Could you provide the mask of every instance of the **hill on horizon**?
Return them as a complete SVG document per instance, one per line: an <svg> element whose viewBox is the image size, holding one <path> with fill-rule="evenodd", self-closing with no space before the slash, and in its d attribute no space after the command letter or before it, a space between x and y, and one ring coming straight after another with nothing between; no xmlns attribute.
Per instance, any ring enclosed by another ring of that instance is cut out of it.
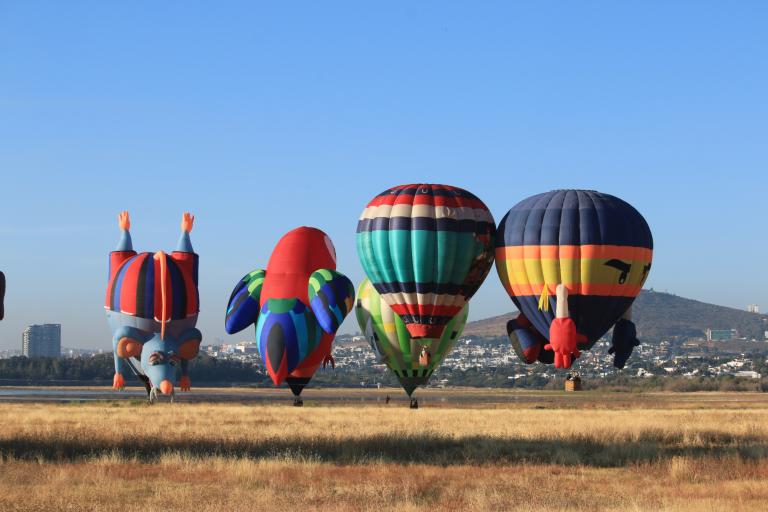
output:
<svg viewBox="0 0 768 512"><path fill-rule="evenodd" d="M751 338L762 340L768 328L768 315L752 313L733 308L715 305L650 289L642 291L633 304L633 319L637 325L639 336L653 339L678 336L689 337L704 337L706 329L736 329L741 337ZM464 331L463 335L497 337L506 335L506 323L518 314L513 312L468 323Z"/></svg>

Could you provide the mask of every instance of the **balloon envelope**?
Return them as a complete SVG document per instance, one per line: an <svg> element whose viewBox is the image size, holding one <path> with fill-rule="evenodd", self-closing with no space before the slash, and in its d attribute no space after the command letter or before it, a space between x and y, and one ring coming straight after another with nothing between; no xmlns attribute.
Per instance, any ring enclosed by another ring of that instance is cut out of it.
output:
<svg viewBox="0 0 768 512"><path fill-rule="evenodd" d="M197 356L203 335L195 327L199 311L198 272L199 258L192 247L190 239L194 216L186 212L182 219L182 231L176 249L169 254L162 251L137 253L133 248L129 230L130 220L127 211L118 216L121 236L115 251L110 252L108 278L104 305L112 336L115 370L113 387L120 390L125 386L124 375L129 369L135 373L134 361L139 361L139 375L149 392L153 389L165 394L172 393L178 370L181 371L180 388L185 391L190 389L189 362Z"/></svg>
<svg viewBox="0 0 768 512"><path fill-rule="evenodd" d="M512 208L499 223L496 238L496 266L500 280L516 306L544 338L549 339L549 328L555 315L555 292L558 284L564 284L568 292L568 309L578 332L588 338L578 348L590 348L628 310L641 289L651 268L653 241L648 224L639 212L626 202L612 195L586 190L556 190L527 198Z"/></svg>
<svg viewBox="0 0 768 512"><path fill-rule="evenodd" d="M225 327L229 334L238 332L252 324L256 325L256 339L260 355L274 384L278 385L288 378L293 392L299 394L320 365L330 356L331 346L336 331L354 303L354 286L346 277L336 271L336 253L330 238L321 230L309 227L300 227L287 233L279 240L270 257L266 270L258 269L251 272L240 280L233 291L226 314Z"/></svg>
<svg viewBox="0 0 768 512"><path fill-rule="evenodd" d="M485 204L468 191L447 185L413 184L394 187L376 196L366 207L359 220L357 231L357 250L363 267L372 284L385 301L402 320L412 338L440 338L445 327L463 308L485 279L493 262L493 240L495 224L491 214Z"/></svg>
<svg viewBox="0 0 768 512"><path fill-rule="evenodd" d="M466 324L469 308L467 303L461 311L445 325L440 337L415 339L411 336L404 323L383 300L370 281L366 279L359 285L356 306L356 314L358 323L368 342L380 361L387 365L395 374L410 397L417 385L425 385L434 371L453 348ZM426 348L426 356L421 352Z"/></svg>

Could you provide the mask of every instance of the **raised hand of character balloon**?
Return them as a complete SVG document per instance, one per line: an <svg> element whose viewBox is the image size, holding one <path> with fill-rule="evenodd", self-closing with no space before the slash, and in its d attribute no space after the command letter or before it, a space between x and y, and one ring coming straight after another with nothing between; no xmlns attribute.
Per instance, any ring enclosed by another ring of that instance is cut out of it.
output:
<svg viewBox="0 0 768 512"><path fill-rule="evenodd" d="M118 221L120 229L124 231L130 230L130 225L131 227L129 213L128 211L124 211L119 213L118 217Z"/></svg>
<svg viewBox="0 0 768 512"><path fill-rule="evenodd" d="M183 231L188 233L192 231L195 217L191 214L187 212L184 212L181 224L181 228Z"/></svg>

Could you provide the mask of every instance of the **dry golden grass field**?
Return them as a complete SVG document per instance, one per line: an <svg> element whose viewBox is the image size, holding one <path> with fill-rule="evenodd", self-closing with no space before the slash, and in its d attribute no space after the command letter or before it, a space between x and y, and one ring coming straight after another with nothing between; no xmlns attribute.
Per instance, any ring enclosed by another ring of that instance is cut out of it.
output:
<svg viewBox="0 0 768 512"><path fill-rule="evenodd" d="M450 399L451 394L426 391L426 406L411 411L400 401L388 405L369 399L356 402L307 404L303 408L271 403L162 403L151 407L129 400L84 404L0 403L0 511L56 510L143 511L360 510L657 510L690 511L717 510L765 510L768 505L768 394L614 394L512 393L521 400L482 404Z"/></svg>

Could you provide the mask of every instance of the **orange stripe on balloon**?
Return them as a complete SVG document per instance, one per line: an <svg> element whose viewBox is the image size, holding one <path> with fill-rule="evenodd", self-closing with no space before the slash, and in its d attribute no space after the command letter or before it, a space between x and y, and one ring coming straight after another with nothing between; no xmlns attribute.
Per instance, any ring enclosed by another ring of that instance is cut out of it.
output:
<svg viewBox="0 0 768 512"><path fill-rule="evenodd" d="M154 256L155 260L159 261L161 280L161 302L162 306L161 329L161 339L164 339L165 327L167 319L167 300L166 274L167 276L166 267L166 261L164 251L158 251Z"/></svg>
<svg viewBox="0 0 768 512"><path fill-rule="evenodd" d="M518 259L613 259L641 261L651 261L653 250L641 247L610 245L523 245L521 246L508 246L496 248L496 258L501 260Z"/></svg>
<svg viewBox="0 0 768 512"><path fill-rule="evenodd" d="M569 295L609 296L630 297L636 297L640 292L641 286L610 284L566 284ZM542 284L512 284L504 287L508 293L515 296L533 296L537 298L541 295L544 287ZM557 284L552 284L547 287L550 295L555 295Z"/></svg>

